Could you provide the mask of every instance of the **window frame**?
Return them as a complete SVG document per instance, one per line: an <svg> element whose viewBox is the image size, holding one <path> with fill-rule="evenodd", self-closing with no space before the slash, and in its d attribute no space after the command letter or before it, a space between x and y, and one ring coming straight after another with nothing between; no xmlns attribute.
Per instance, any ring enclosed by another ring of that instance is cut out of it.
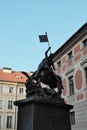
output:
<svg viewBox="0 0 87 130"><path fill-rule="evenodd" d="M24 94L24 89L25 88L21 87L19 89L19 94Z"/></svg>
<svg viewBox="0 0 87 130"><path fill-rule="evenodd" d="M83 42L84 48L87 47L87 40L86 38Z"/></svg>
<svg viewBox="0 0 87 130"><path fill-rule="evenodd" d="M76 124L75 121L75 111L71 111L70 114L70 119L71 125L75 125Z"/></svg>
<svg viewBox="0 0 87 130"><path fill-rule="evenodd" d="M72 59L73 58L73 54L72 50L67 54L68 56L68 60Z"/></svg>
<svg viewBox="0 0 87 130"><path fill-rule="evenodd" d="M2 109L2 100L0 98L0 109Z"/></svg>
<svg viewBox="0 0 87 130"><path fill-rule="evenodd" d="M57 63L59 69L61 66L61 61L60 59Z"/></svg>
<svg viewBox="0 0 87 130"><path fill-rule="evenodd" d="M2 126L2 124L1 121L2 123L1 119L2 121L2 116L0 114L0 130Z"/></svg>
<svg viewBox="0 0 87 130"><path fill-rule="evenodd" d="M13 101L12 100L8 100L8 109L12 110L13 108Z"/></svg>
<svg viewBox="0 0 87 130"><path fill-rule="evenodd" d="M3 86L0 85L0 93L4 92L3 91Z"/></svg>
<svg viewBox="0 0 87 130"><path fill-rule="evenodd" d="M7 116L6 126L7 130L8 128L12 128L12 116Z"/></svg>
<svg viewBox="0 0 87 130"><path fill-rule="evenodd" d="M13 87L10 86L9 89L9 93L13 93Z"/></svg>
<svg viewBox="0 0 87 130"><path fill-rule="evenodd" d="M87 67L85 67L84 69L85 75L85 79L87 85Z"/></svg>
<svg viewBox="0 0 87 130"><path fill-rule="evenodd" d="M70 96L74 95L74 79L73 75L72 75L68 77L69 85L69 94Z"/></svg>

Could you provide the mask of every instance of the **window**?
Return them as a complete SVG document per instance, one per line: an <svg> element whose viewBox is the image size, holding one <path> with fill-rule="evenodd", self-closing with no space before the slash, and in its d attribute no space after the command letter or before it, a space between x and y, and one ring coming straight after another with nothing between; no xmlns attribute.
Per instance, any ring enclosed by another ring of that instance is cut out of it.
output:
<svg viewBox="0 0 87 130"><path fill-rule="evenodd" d="M57 64L58 64L58 68L62 67L61 66L61 61L58 61Z"/></svg>
<svg viewBox="0 0 87 130"><path fill-rule="evenodd" d="M69 85L70 95L73 95L74 93L74 83L73 76L69 77Z"/></svg>
<svg viewBox="0 0 87 130"><path fill-rule="evenodd" d="M0 100L0 109L2 109L2 100Z"/></svg>
<svg viewBox="0 0 87 130"><path fill-rule="evenodd" d="M0 86L0 92L3 92L3 86Z"/></svg>
<svg viewBox="0 0 87 130"><path fill-rule="evenodd" d="M73 55L72 56L72 52L71 50L68 54L68 59L72 59Z"/></svg>
<svg viewBox="0 0 87 130"><path fill-rule="evenodd" d="M22 77L20 76L16 76L17 79L22 79Z"/></svg>
<svg viewBox="0 0 87 130"><path fill-rule="evenodd" d="M10 100L8 102L8 109L13 109L13 102L14 101Z"/></svg>
<svg viewBox="0 0 87 130"><path fill-rule="evenodd" d="M1 115L0 117L0 130L1 128Z"/></svg>
<svg viewBox="0 0 87 130"><path fill-rule="evenodd" d="M9 87L9 93L13 93L13 87Z"/></svg>
<svg viewBox="0 0 87 130"><path fill-rule="evenodd" d="M83 69L85 70L85 72L86 84L87 82L87 67Z"/></svg>
<svg viewBox="0 0 87 130"><path fill-rule="evenodd" d="M23 88L19 88L19 94L23 94L24 89Z"/></svg>
<svg viewBox="0 0 87 130"><path fill-rule="evenodd" d="M85 48L86 46L87 48L87 40L86 38L83 42Z"/></svg>
<svg viewBox="0 0 87 130"><path fill-rule="evenodd" d="M75 111L71 111L73 112L70 112L70 117L71 125L75 125Z"/></svg>
<svg viewBox="0 0 87 130"><path fill-rule="evenodd" d="M7 119L6 128L12 128L12 116L7 116Z"/></svg>

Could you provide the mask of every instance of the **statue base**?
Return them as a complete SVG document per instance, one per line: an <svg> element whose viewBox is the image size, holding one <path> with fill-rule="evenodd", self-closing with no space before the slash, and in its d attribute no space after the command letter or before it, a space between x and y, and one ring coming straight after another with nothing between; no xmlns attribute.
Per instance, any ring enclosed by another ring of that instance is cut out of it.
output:
<svg viewBox="0 0 87 130"><path fill-rule="evenodd" d="M72 107L74 106L68 105L66 104L53 99L52 100L50 99L41 97L37 95L33 95L35 96L31 96L23 100L15 101L14 103L17 107L18 105L18 117L17 130L71 130L70 119L70 109L74 108Z"/></svg>

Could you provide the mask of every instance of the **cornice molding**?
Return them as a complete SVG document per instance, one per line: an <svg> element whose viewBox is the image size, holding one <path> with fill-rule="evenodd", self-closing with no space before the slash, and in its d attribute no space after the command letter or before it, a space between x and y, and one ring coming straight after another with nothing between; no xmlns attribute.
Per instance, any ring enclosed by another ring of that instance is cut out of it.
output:
<svg viewBox="0 0 87 130"><path fill-rule="evenodd" d="M63 55L69 50L76 44L78 43L76 42L78 42L87 35L87 23L81 27L76 33L73 33L75 34L71 36L59 49L54 53L53 60L55 61L60 58L61 58L62 54Z"/></svg>
<svg viewBox="0 0 87 130"><path fill-rule="evenodd" d="M79 64L82 65L83 65L87 63L87 59L85 59Z"/></svg>
<svg viewBox="0 0 87 130"><path fill-rule="evenodd" d="M66 76L73 72L74 70L74 68L72 68L72 69L66 72L65 74Z"/></svg>

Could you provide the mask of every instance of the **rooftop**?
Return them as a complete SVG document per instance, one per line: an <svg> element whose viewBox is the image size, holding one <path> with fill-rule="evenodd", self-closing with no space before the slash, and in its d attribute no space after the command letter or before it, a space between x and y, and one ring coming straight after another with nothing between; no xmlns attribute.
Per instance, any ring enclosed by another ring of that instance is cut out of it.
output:
<svg viewBox="0 0 87 130"><path fill-rule="evenodd" d="M19 71L15 71L10 68L6 68L6 67L2 69L0 69L0 81L14 82L16 82L25 83L27 79L27 76L23 74L23 73Z"/></svg>

